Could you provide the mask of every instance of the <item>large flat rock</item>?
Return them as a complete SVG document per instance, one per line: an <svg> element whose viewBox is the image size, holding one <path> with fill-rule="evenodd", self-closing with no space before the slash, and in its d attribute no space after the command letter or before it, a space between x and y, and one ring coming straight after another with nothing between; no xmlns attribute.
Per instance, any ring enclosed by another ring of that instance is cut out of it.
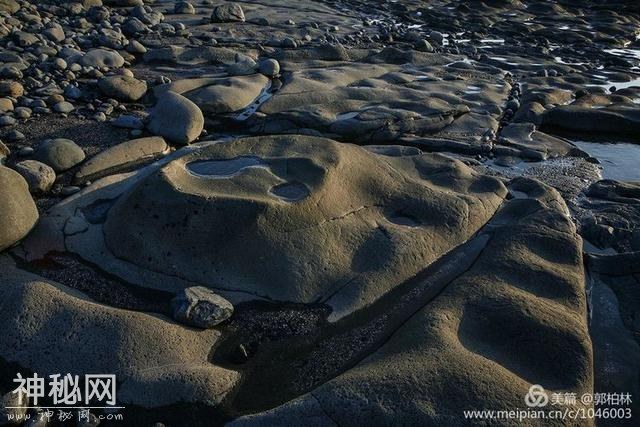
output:
<svg viewBox="0 0 640 427"><path fill-rule="evenodd" d="M184 327L163 316L119 309L97 303L78 291L16 268L8 257L2 256L0 260L0 326L4 332L0 348L0 356L4 362L12 362L46 377L50 374L63 374L116 373L119 385L118 402L145 407L165 406L180 402L202 403L215 406L235 384L238 379L236 372L212 365L208 360L208 355L220 333L213 330L193 330Z"/></svg>
<svg viewBox="0 0 640 427"><path fill-rule="evenodd" d="M542 385L549 393L570 390L578 395L593 392L592 356L586 316L581 241L566 213L566 206L557 192L534 181L518 180L510 186L520 196L505 204L484 231L490 239L473 265L407 321L378 349L354 367L310 392L273 410L240 418L229 425L282 425L304 419L312 425L366 425L371 420L384 425L409 425L426 424L467 425L462 411L486 408L505 410L524 406L523 398L532 384ZM568 425L572 422L558 420L554 425Z"/></svg>
<svg viewBox="0 0 640 427"><path fill-rule="evenodd" d="M41 246L36 252L43 254L62 244L87 259L140 285L176 291L193 282L234 294L243 298L306 303L325 301L334 309L333 320L371 303L475 233L494 214L507 192L499 180L478 175L460 162L435 154L392 157L372 153L362 148L325 139L299 136L240 138L223 143L201 144L181 150L115 185L99 183L54 210L27 246ZM69 217L77 216L79 222L89 222L85 232L64 236L60 230ZM33 243L42 238L49 243L41 244Z"/></svg>

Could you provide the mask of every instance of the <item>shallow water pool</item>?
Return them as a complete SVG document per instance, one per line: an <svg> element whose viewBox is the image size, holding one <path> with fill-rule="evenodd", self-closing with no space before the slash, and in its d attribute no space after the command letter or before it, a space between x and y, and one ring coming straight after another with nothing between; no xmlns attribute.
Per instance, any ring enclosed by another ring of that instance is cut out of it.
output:
<svg viewBox="0 0 640 427"><path fill-rule="evenodd" d="M591 156L599 160L603 169L602 174L604 178L622 181L640 181L640 145L627 143L608 143L577 141L572 141L576 146L587 153Z"/></svg>

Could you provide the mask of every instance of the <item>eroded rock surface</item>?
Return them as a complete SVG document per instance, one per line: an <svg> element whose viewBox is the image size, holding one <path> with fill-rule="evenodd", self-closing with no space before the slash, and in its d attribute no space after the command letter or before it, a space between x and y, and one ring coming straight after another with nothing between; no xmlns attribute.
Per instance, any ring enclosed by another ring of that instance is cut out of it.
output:
<svg viewBox="0 0 640 427"><path fill-rule="evenodd" d="M121 383L118 395L122 402L145 407L161 406L179 402L217 404L238 380L238 373L211 365L206 357L220 334L216 331L187 329L162 316L117 309L97 303L75 290L18 269L5 255L0 260L0 279L3 295L0 318L5 335L0 347L0 356L4 361L17 363L21 366L36 372L61 372L80 375L97 372L117 372ZM66 332L60 337L60 331Z"/></svg>
<svg viewBox="0 0 640 427"><path fill-rule="evenodd" d="M199 145L175 154L169 162L148 168L120 185L126 189L116 202L113 194L87 193L88 198L72 202L75 207L87 206L99 198L112 199L102 220L105 246L119 261L111 259L116 265L125 261L146 270L222 290L272 300L310 303L321 299L335 308L334 319L375 301L397 283L407 279L476 232L497 209L506 193L500 181L478 175L459 162L437 155L390 157L374 154L356 146L345 145L321 138L291 136L236 139L225 143ZM71 244L79 254L101 264L94 256L95 246L77 234L78 244ZM149 286L172 288L180 285L169 279ZM70 205L51 215L52 219L72 210ZM193 268L193 259L200 259L199 268ZM56 233L46 227L41 233ZM108 191L121 191L111 185Z"/></svg>
<svg viewBox="0 0 640 427"><path fill-rule="evenodd" d="M566 214L567 208L558 193L535 182L519 180L512 183L511 188L525 195L506 203L485 229L489 239L476 261L436 297L407 320L382 346L351 369L307 394L268 412L241 418L230 425L278 425L300 419L310 420L312 425L349 423L363 426L372 418L386 424L443 423L453 425L464 425L462 410L485 406L503 409L520 405L531 384L540 384L549 390L573 389L586 392L593 388L591 344L587 326L580 236Z"/></svg>
<svg viewBox="0 0 640 427"><path fill-rule="evenodd" d="M28 185L24 178L16 172L10 169L0 165L0 250L3 250L13 245L26 236L36 223L39 215L34 202L30 194Z"/></svg>
<svg viewBox="0 0 640 427"><path fill-rule="evenodd" d="M119 372L119 395L131 425L301 424L316 425L426 424L463 425L463 409L520 409L529 386L540 383L549 393L637 392L638 388L637 253L640 247L638 190L637 175L640 84L640 8L630 1L424 2L362 0L197 2L124 0L79 2L0 0L0 175L11 184L0 187L0 329L9 333L0 344L0 372ZM203 291L181 305L185 315L175 324L170 300L193 288ZM23 179L12 168L30 179L35 205ZM186 312L209 298L204 311ZM38 160L56 171L45 176ZM0 396L9 390L0 377Z"/></svg>

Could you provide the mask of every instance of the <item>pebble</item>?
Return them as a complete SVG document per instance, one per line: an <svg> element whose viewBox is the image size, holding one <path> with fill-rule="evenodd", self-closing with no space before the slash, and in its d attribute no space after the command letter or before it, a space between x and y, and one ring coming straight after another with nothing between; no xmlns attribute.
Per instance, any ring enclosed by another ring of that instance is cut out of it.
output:
<svg viewBox="0 0 640 427"><path fill-rule="evenodd" d="M242 8L239 4L235 3L226 3L215 7L211 17L211 22L245 22L245 17L244 12Z"/></svg>
<svg viewBox="0 0 640 427"><path fill-rule="evenodd" d="M30 192L36 194L49 192L56 179L55 171L50 167L45 164L35 160L26 160L20 162L15 165L15 170L23 176L28 183Z"/></svg>
<svg viewBox="0 0 640 427"><path fill-rule="evenodd" d="M274 59L266 59L259 62L259 72L264 75L268 77L273 78L277 76L280 72L280 65L278 61Z"/></svg>
<svg viewBox="0 0 640 427"><path fill-rule="evenodd" d="M175 320L193 326L201 328L211 328L221 323L230 318L234 310L233 305L227 300L205 287L198 286L186 288L171 301L172 312Z"/></svg>
<svg viewBox="0 0 640 427"><path fill-rule="evenodd" d="M66 101L64 101L58 103L54 105L53 110L58 113L61 113L66 114L72 112L75 108L72 104Z"/></svg>
<svg viewBox="0 0 640 427"><path fill-rule="evenodd" d="M57 172L63 172L73 167L82 162L85 158L85 153L74 141L67 139L59 138L45 141L38 146L34 153L33 158L50 166Z"/></svg>
<svg viewBox="0 0 640 427"><path fill-rule="evenodd" d="M151 112L149 119L148 127L149 131L156 135L161 136L174 143L181 144L189 144L199 137L204 127L204 117L199 107L188 99L181 95L171 92L167 92L160 97Z"/></svg>
<svg viewBox="0 0 640 427"><path fill-rule="evenodd" d="M16 124L16 120L14 117L5 115L5 116L0 117L0 127L2 127L11 126Z"/></svg>
<svg viewBox="0 0 640 427"><path fill-rule="evenodd" d="M82 188L75 186L66 186L61 189L60 193L63 197L67 197L77 193L82 190L80 189Z"/></svg>

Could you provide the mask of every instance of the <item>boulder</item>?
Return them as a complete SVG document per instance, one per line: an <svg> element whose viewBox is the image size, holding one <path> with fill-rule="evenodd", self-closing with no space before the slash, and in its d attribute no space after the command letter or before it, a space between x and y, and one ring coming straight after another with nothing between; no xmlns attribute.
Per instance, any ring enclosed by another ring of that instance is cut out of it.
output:
<svg viewBox="0 0 640 427"><path fill-rule="evenodd" d="M147 270L177 277L215 289L232 290L273 300L306 303L322 300L334 308L332 318L338 318L374 301L398 283L411 276L475 232L496 209L506 192L499 181L477 175L461 163L438 155L389 158L370 153L362 148L325 139L300 136L241 138L224 144L201 144L145 172L143 181L121 196L109 212L103 232L108 250L118 258ZM199 268L193 268L193 259L199 259Z"/></svg>
<svg viewBox="0 0 640 427"><path fill-rule="evenodd" d="M125 62L124 58L119 53L115 51L99 48L97 49L91 49L79 59L79 63L84 66L89 66L97 68L119 68L123 66Z"/></svg>
<svg viewBox="0 0 640 427"><path fill-rule="evenodd" d="M574 105L567 105L553 108L542 115L542 128L551 131L560 131L574 134L595 135L627 138L636 141L640 141L640 111L634 107L617 107L593 108Z"/></svg>
<svg viewBox="0 0 640 427"><path fill-rule="evenodd" d="M385 333L378 332L378 320L402 311L392 304L399 299L389 298L379 305L380 317L373 310L361 318L362 340L374 340L354 357L345 359L337 366L354 366L345 371L328 374L303 368L295 378L306 378L321 375L318 385L309 392L270 410L236 419L228 426L239 427L294 424L302 418L307 425L369 425L373 419L380 425L469 425L463 411L490 408L507 411L524 406L523 400L533 385L544 388L550 402L552 394L570 390L579 396L593 393L593 355L588 323L581 241L562 198L556 191L535 181L516 179L509 187L523 196L506 202L480 234L454 253L448 265L444 259L442 268L414 283L404 296L414 301ZM467 264L440 287L421 292L422 286L433 287L438 277ZM359 337L346 334L335 338L349 338L349 353ZM471 258L464 254L464 248L480 245ZM326 365L341 357L337 351L326 358ZM589 409L578 400L575 408ZM314 348L313 357L320 357L321 352Z"/></svg>
<svg viewBox="0 0 640 427"><path fill-rule="evenodd" d="M233 313L233 305L227 300L204 287L191 287L186 289L174 298L171 303L174 319L179 322L200 328L211 328L227 320Z"/></svg>
<svg viewBox="0 0 640 427"><path fill-rule="evenodd" d="M39 216L36 206L30 194L28 185L24 178L16 172L6 167L0 165L0 251L4 250L13 245L26 236L36 223Z"/></svg>
<svg viewBox="0 0 640 427"><path fill-rule="evenodd" d="M7 12L11 14L12 14L20 10L20 5L17 1L13 0L0 0L0 11Z"/></svg>
<svg viewBox="0 0 640 427"><path fill-rule="evenodd" d="M55 182L56 178L55 171L50 166L35 160L26 160L16 164L15 167L16 171L22 175L27 182L32 193L45 193L49 191Z"/></svg>
<svg viewBox="0 0 640 427"><path fill-rule="evenodd" d="M195 14L195 9L193 5L189 2L185 1L177 1L174 7L174 13L177 14Z"/></svg>
<svg viewBox="0 0 640 427"><path fill-rule="evenodd" d="M260 61L258 70L262 74L270 78L276 77L280 72L280 65L278 61L274 59L269 58L264 60Z"/></svg>
<svg viewBox="0 0 640 427"><path fill-rule="evenodd" d="M85 153L79 146L72 141L67 139L60 138L58 139L48 140L40 144L35 151L33 155L34 159L52 167L57 172L63 172L73 167L82 162L85 158Z"/></svg>
<svg viewBox="0 0 640 427"><path fill-rule="evenodd" d="M83 164L75 176L75 182L79 184L88 181L93 181L97 179L111 174L125 172L141 165L145 163L153 161L161 157L170 150L163 138L157 137L149 137L127 141L109 148L89 160Z"/></svg>
<svg viewBox="0 0 640 427"><path fill-rule="evenodd" d="M120 101L129 102L133 102L137 101L143 97L147 90L147 83L130 76L115 75L113 76L103 77L98 82L98 86L102 93L109 97L113 98Z"/></svg>
<svg viewBox="0 0 640 427"><path fill-rule="evenodd" d="M245 22L245 16L242 8L240 4L236 3L224 3L226 4L219 5L214 8L211 18L211 21L220 23L229 22Z"/></svg>
<svg viewBox="0 0 640 427"><path fill-rule="evenodd" d="M97 372L118 373L118 403L147 408L189 403L216 406L234 386L239 377L238 372L216 366L209 361L208 356L220 333L214 330L195 330L181 326L162 315L115 308L89 298L79 291L16 268L14 263L6 257L0 257L0 327L3 331L3 338L0 342L0 358L34 372L62 372L80 376Z"/></svg>
<svg viewBox="0 0 640 427"><path fill-rule="evenodd" d="M15 110L14 109L13 101L11 99L7 98L0 98L0 114L5 113L11 111Z"/></svg>
<svg viewBox="0 0 640 427"><path fill-rule="evenodd" d="M156 135L161 136L172 142L179 144L189 144L199 137L204 127L204 117L199 107L191 101L183 96L167 90L158 100L150 115L149 122L147 126L150 132Z"/></svg>
<svg viewBox="0 0 640 427"><path fill-rule="evenodd" d="M261 74L253 74L246 76L239 76L220 78L208 78L179 80L161 89L181 94L193 102L205 113L216 114L236 112L252 104L269 82L268 78Z"/></svg>
<svg viewBox="0 0 640 427"><path fill-rule="evenodd" d="M0 81L0 96L8 96L14 98L20 97L24 94L24 90L23 86L19 82L13 81Z"/></svg>

